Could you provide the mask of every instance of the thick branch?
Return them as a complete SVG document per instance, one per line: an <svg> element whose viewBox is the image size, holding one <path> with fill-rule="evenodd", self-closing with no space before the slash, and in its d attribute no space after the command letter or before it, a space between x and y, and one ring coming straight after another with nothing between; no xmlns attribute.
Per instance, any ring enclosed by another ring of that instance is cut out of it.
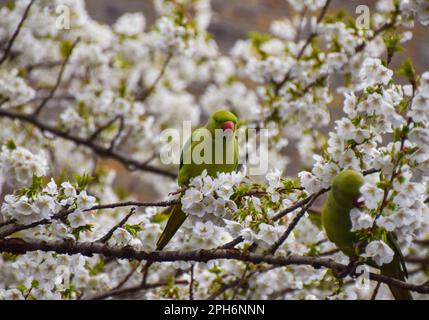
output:
<svg viewBox="0 0 429 320"><path fill-rule="evenodd" d="M139 251L129 246L123 247L112 247L105 244L94 242L50 241L44 241L32 239L25 240L14 238L0 240L0 252L8 252L16 254L23 254L27 252L40 250L47 252L52 251L61 254L81 254L85 256L92 256L95 254L100 254L104 256L113 258L154 262L192 261L199 262L205 262L218 259L230 259L251 262L256 264L265 263L275 266L302 265L312 266L317 269L324 267L338 271L344 271L348 266L340 264L330 259L304 256L291 255L286 257L251 253L246 251L232 250L221 250L217 249L207 250L183 251L155 251L151 252ZM429 286L425 286L410 284L382 275L371 273L369 279L420 293L429 294Z"/></svg>

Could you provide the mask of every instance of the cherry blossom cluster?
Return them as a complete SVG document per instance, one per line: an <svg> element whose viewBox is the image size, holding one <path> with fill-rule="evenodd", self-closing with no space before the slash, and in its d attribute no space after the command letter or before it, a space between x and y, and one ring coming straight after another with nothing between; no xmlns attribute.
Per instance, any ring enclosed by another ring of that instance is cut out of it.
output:
<svg viewBox="0 0 429 320"><path fill-rule="evenodd" d="M370 14L370 28L361 28L352 16L336 11L327 0L284 1L294 14L272 22L268 33L251 32L248 38L238 40L228 52L222 52L208 29L213 14L209 0L153 0L157 16L151 26L143 13L126 13L110 26L90 18L83 0L17 0L0 8L0 65L0 248L7 239L98 244L110 249L152 252L166 224L172 204L180 204L187 218L164 250L176 252L223 248L281 258L296 256L324 258L346 265L351 261L328 240L320 221L321 204L334 176L347 167L365 174L359 205L351 211L352 228L366 245L359 251L361 261L370 258L379 266L391 262L394 253L387 244L386 235L395 233L410 269L409 284L426 282L429 229L429 72L416 71L411 61L404 61L400 68L391 67L391 59L405 42L412 41L414 23L428 24L427 0L379 0ZM88 255L36 250L25 253L0 252L0 299L79 299L106 298L189 299L191 286L194 299L369 299L376 283L361 286L357 283L367 280L365 272L356 279L339 277L333 269L299 265L278 266L267 263L256 264L232 259L212 259L206 262L174 261L152 263L142 284L146 261L108 257L102 254ZM269 171L260 176L250 176L243 165L237 172L195 176L185 188L178 191L174 177L177 167L163 164L159 157L161 132L165 129L182 127L183 121L191 121L194 128L204 123L210 113L225 107L237 114L241 128L269 129ZM58 27L58 6L65 6L70 12L70 28ZM334 92L343 94L342 115L332 114ZM389 291L382 287L377 298L391 298ZM28 8L28 14L15 39L14 35ZM416 298L427 299L427 295L413 293ZM9 52L4 47L13 38Z"/></svg>

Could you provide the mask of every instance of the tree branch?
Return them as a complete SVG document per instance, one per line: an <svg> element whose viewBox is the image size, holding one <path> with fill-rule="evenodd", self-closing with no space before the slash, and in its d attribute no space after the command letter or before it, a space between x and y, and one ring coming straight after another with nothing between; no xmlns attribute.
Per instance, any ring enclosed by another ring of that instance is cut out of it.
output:
<svg viewBox="0 0 429 320"><path fill-rule="evenodd" d="M230 259L251 262L256 264L265 263L274 266L303 265L311 266L317 269L322 268L328 268L337 271L342 271L346 270L347 266L336 262L331 259L295 255L285 256L279 256L251 253L246 251L217 249L188 251L155 251L151 252L139 251L129 246L123 247L112 247L103 243L91 242L57 241L45 241L33 239L24 240L16 238L0 240L0 252L7 252L17 254L40 250L47 252L52 251L61 254L81 254L85 256L92 256L96 254L119 259L134 259L139 261L158 262L188 261L203 262L219 259ZM378 274L370 273L370 279L376 281L395 286L400 288L425 294L429 294L429 286L411 284L389 277Z"/></svg>
<svg viewBox="0 0 429 320"><path fill-rule="evenodd" d="M168 65L170 62L173 56L173 54L171 53L169 53L164 62L162 66L161 70L159 74L155 80L150 87L146 89L144 93L139 97L136 99L139 101L145 101L152 93L155 89L159 82L162 78L165 73L166 70Z"/></svg>
<svg viewBox="0 0 429 320"><path fill-rule="evenodd" d="M306 205L302 207L300 211L288 226L288 227L281 237L267 250L267 253L272 254L274 254L277 250L284 242L288 237L293 230L297 225L307 211L312 205L318 197L322 194L326 192L326 189L322 189L317 193L310 196L310 199Z"/></svg>
<svg viewBox="0 0 429 320"><path fill-rule="evenodd" d="M65 209L54 215L49 219L45 219L29 224L25 225L13 224L17 221L11 220L3 223L4 229L0 231L0 238L4 238L16 232L33 228L34 227L51 223L53 220L62 219L66 217L77 209L73 208L70 209ZM181 201L177 199L172 200L157 202L139 202L131 201L100 205L96 205L88 209L84 210L85 212L95 210L110 209L129 206L144 207L168 207L172 205L176 204Z"/></svg>
<svg viewBox="0 0 429 320"><path fill-rule="evenodd" d="M37 117L49 101L52 99L60 84L65 70L65 68L73 52L73 51L79 42L81 38L77 38L73 43L62 64L54 86L53 86L49 92L48 96L44 98L40 104L36 109L34 112L34 116Z"/></svg>
<svg viewBox="0 0 429 320"><path fill-rule="evenodd" d="M114 233L117 229L122 227L135 212L135 208L132 208L128 214L117 224L110 229L105 235L98 240L96 241L102 243L106 243L113 235Z"/></svg>
<svg viewBox="0 0 429 320"><path fill-rule="evenodd" d="M300 60L302 57L306 49L310 44L313 39L313 38L317 36L317 30L316 30L309 35L305 43L301 48L296 58L296 60ZM287 73L283 79L283 80L276 84L275 85L275 90L276 94L278 94L280 90L286 82L290 79L292 67ZM317 25L321 22L326 14L331 1L332 0L327 0L317 20Z"/></svg>
<svg viewBox="0 0 429 320"><path fill-rule="evenodd" d="M18 120L32 125L43 131L51 133L56 136L75 143L78 145L83 146L88 148L101 157L113 159L122 164L129 169L133 168L143 171L145 171L175 179L177 175L166 170L147 164L142 163L131 158L125 156L114 151L109 148L105 148L88 139L79 137L63 131L49 125L45 124L33 116L29 115L16 113L8 111L9 110L0 109L0 117L5 117L14 120Z"/></svg>
<svg viewBox="0 0 429 320"><path fill-rule="evenodd" d="M9 55L12 48L13 44L15 41L21 30L24 23L27 18L32 5L34 4L35 0L31 0L27 7L26 8L24 13L15 31L10 39L8 43L1 59L0 60L0 65L2 65Z"/></svg>
<svg viewBox="0 0 429 320"><path fill-rule="evenodd" d="M89 297L84 300L101 300L113 296L125 295L137 292L141 290L147 289L151 289L160 287L165 286L169 284L168 282L159 282L157 283L147 284L143 287L139 285L137 286L130 287L121 289L115 289L90 297ZM176 280L174 284L179 285L184 285L188 284L188 281L184 280Z"/></svg>

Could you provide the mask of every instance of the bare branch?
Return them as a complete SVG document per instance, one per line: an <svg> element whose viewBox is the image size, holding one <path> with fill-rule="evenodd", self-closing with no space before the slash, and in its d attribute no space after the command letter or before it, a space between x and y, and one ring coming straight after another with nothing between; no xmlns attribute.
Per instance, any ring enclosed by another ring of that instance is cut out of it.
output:
<svg viewBox="0 0 429 320"><path fill-rule="evenodd" d="M137 263L136 263L134 267L128 273L124 278L113 290L116 290L122 288L131 277L136 271L140 265L141 263L139 262Z"/></svg>
<svg viewBox="0 0 429 320"><path fill-rule="evenodd" d="M17 221L11 220L2 224L7 227L0 231L0 238L4 238L16 232L29 229L41 225L45 225L50 223L54 220L63 219L76 210L77 209L72 208L70 209L65 209L56 214L49 219L45 219L29 224L25 225L13 224ZM129 206L144 207L148 207L152 206L157 207L168 207L175 204L179 203L180 200L175 199L175 200L164 201L158 202L139 202L131 201L100 205L97 205L83 211L88 211L104 209L110 209Z"/></svg>
<svg viewBox="0 0 429 320"><path fill-rule="evenodd" d="M124 119L121 115L121 117L119 117L119 127L117 132L115 136L112 140L108 149L110 151L112 151L115 147L124 129ZM146 161L142 163L145 165L148 163Z"/></svg>
<svg viewBox="0 0 429 320"><path fill-rule="evenodd" d="M7 45L2 57L0 59L0 65L2 65L9 55L12 48L13 44L15 41L21 30L24 23L27 18L32 5L34 4L35 0L31 0L29 4L28 4L20 21L15 31L7 44Z"/></svg>
<svg viewBox="0 0 429 320"><path fill-rule="evenodd" d="M58 75L55 84L50 91L47 97L42 100L42 101L35 111L33 115L37 117L46 105L53 97L61 82L64 72L66 66L76 46L79 42L81 38L77 38L73 43L62 64Z"/></svg>
<svg viewBox="0 0 429 320"><path fill-rule="evenodd" d="M317 31L310 33L305 43L301 48L296 58L296 60L300 60L302 57L306 49L314 38L317 36ZM275 90L276 94L278 94L280 90L286 82L290 79L292 67L287 73L283 79L283 80L276 84L275 86ZM317 20L317 25L321 22L326 14L331 1L332 0L327 0Z"/></svg>
<svg viewBox="0 0 429 320"><path fill-rule="evenodd" d="M122 117L118 115L113 118L105 124L98 128L88 139L89 140L95 140L100 134L114 123L119 119Z"/></svg>
<svg viewBox="0 0 429 320"><path fill-rule="evenodd" d="M153 92L165 73L166 69L172 58L172 53L170 53L166 58L163 64L160 72L158 76L149 88L147 88L140 98L139 96L138 99L140 101L145 101L152 93Z"/></svg>
<svg viewBox="0 0 429 320"><path fill-rule="evenodd" d="M312 205L319 196L327 191L326 189L322 189L317 193L310 196L310 200L309 201L300 211L288 226L288 227L281 237L267 250L268 253L273 254L274 254L277 249L281 246L288 237L293 230L304 215L307 211Z"/></svg>
<svg viewBox="0 0 429 320"><path fill-rule="evenodd" d="M194 287L194 269L195 265L193 264L192 263L190 270L190 275L189 292L189 300L194 300L193 285Z"/></svg>
<svg viewBox="0 0 429 320"><path fill-rule="evenodd" d="M102 243L106 243L113 235L114 233L117 229L122 227L135 212L136 211L135 208L132 208L128 214L116 225L109 230L105 235L98 240L96 241Z"/></svg>
<svg viewBox="0 0 429 320"><path fill-rule="evenodd" d="M176 174L160 168L134 160L107 148L101 146L90 140L76 136L46 124L34 117L29 115L11 112L0 108L0 117L5 117L14 120L18 120L32 125L38 128L43 132L43 131L51 133L56 136L75 143L78 145L86 147L90 149L101 157L113 159L124 165L125 167L145 171L175 179L176 178Z"/></svg>
<svg viewBox="0 0 429 320"><path fill-rule="evenodd" d="M381 282L378 282L372 294L371 299L371 300L375 300L379 290L380 286L381 286Z"/></svg>
<svg viewBox="0 0 429 320"><path fill-rule="evenodd" d="M151 289L160 287L165 286L169 284L168 282L160 282L158 283L148 284L144 287L140 286L140 285L122 289L114 289L110 291L101 294L86 298L85 300L100 300L105 299L109 297L116 296L120 296L120 295L124 296L143 290L147 289ZM188 281L182 280L176 280L175 283L177 285L184 285L188 284Z"/></svg>

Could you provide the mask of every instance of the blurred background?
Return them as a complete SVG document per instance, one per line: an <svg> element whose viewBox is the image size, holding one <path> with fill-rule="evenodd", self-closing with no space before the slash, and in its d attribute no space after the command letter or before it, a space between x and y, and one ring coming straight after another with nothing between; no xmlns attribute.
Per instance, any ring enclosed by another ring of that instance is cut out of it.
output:
<svg viewBox="0 0 429 320"><path fill-rule="evenodd" d="M214 15L209 30L213 35L222 51L226 53L232 47L236 40L246 38L249 31L269 32L270 24L274 20L290 16L292 13L286 0L211 0L213 13ZM115 22L118 17L127 12L143 12L147 19L149 27L155 19L155 11L151 0L123 0L119 1L101 0L86 0L87 8L92 17L99 21L110 24ZM416 23L414 35L414 39L408 42L406 46L406 51L394 58L393 67L406 56L410 56L415 63L418 74L429 69L429 26L425 27L418 23ZM370 8L374 8L377 1L373 0L333 0L330 6L330 12L335 12L342 8L346 9L351 14L355 14L355 10L358 5L368 5Z"/></svg>

